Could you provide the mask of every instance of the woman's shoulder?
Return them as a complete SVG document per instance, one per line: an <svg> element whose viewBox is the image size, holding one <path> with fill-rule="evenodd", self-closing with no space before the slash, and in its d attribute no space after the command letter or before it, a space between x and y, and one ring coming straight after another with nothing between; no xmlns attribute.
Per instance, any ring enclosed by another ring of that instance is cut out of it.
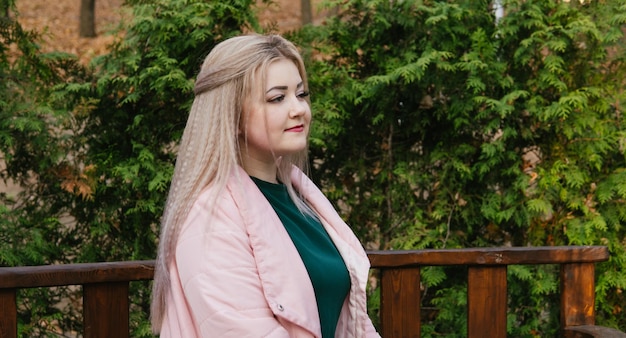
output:
<svg viewBox="0 0 626 338"><path fill-rule="evenodd" d="M236 167L228 178L228 179L221 183L211 184L202 190L195 199L189 214L190 217L197 215L205 219L222 220L229 220L241 223L242 219L247 218L246 214L252 212L250 208L258 203L258 198L263 198L261 193L252 180L241 168Z"/></svg>
<svg viewBox="0 0 626 338"><path fill-rule="evenodd" d="M291 178L291 182L294 187L309 203L314 202L322 201L327 202L327 199L318 186L311 180L307 174L303 172L299 167L293 166L290 177Z"/></svg>
<svg viewBox="0 0 626 338"><path fill-rule="evenodd" d="M231 171L230 175L220 182L216 181L203 188L195 199L194 206L198 206L204 208L208 208L214 206L231 206L246 196L246 191L255 186L251 179L240 167L236 167Z"/></svg>
<svg viewBox="0 0 626 338"><path fill-rule="evenodd" d="M181 236L195 236L198 232L215 231L220 231L224 224L229 223L237 223L241 217L238 208L238 203L230 188L230 183L227 181L220 184L212 183L200 191L196 197L195 197L183 226Z"/></svg>

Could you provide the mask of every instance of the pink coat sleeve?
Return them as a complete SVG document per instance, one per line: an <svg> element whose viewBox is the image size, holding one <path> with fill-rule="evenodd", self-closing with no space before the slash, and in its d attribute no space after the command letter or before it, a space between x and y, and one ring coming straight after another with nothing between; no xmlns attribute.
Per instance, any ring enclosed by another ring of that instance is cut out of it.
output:
<svg viewBox="0 0 626 338"><path fill-rule="evenodd" d="M210 216L208 207L202 197L192 209L177 245L175 261L177 276L171 277L179 279L180 291L173 290L171 297L172 301L187 306L175 306L188 314L177 313L176 317L186 316L195 329L195 335L206 337L289 337L288 333L274 316L264 297L250 244L236 207L222 204L233 203L225 199L218 204L218 208ZM211 218L211 225L206 221ZM190 328L180 328L186 330Z"/></svg>

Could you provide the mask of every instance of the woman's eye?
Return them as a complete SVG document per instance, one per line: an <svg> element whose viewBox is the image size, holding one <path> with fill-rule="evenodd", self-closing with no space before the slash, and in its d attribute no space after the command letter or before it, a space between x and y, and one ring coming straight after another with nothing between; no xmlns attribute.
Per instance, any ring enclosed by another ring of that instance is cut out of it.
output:
<svg viewBox="0 0 626 338"><path fill-rule="evenodd" d="M276 95L278 96L271 97L267 99L267 102L272 103L279 103L285 100L286 96L287 95ZM296 95L299 99L303 99L309 96L311 94L307 91L306 91L296 94Z"/></svg>
<svg viewBox="0 0 626 338"><path fill-rule="evenodd" d="M284 95L280 95L280 96L273 97L267 100L267 101L271 103L275 103L282 102L283 101L285 97Z"/></svg>

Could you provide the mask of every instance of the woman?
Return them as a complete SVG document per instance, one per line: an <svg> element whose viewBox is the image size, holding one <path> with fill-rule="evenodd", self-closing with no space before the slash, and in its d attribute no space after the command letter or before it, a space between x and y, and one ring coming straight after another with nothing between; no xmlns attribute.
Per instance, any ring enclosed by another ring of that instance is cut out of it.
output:
<svg viewBox="0 0 626 338"><path fill-rule="evenodd" d="M153 331L167 337L379 337L367 315L365 292L369 261L359 241L320 191L303 172L307 164L308 136L311 119L306 74L302 59L294 45L280 36L245 35L229 39L217 45L205 59L195 85L195 97L182 139L162 224L153 291L152 318Z"/></svg>

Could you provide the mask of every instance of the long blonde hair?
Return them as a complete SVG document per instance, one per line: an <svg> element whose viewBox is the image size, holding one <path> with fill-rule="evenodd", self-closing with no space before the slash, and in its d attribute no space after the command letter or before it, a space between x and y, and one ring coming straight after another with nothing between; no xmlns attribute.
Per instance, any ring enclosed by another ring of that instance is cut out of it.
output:
<svg viewBox="0 0 626 338"><path fill-rule="evenodd" d="M255 87L263 86L267 67L272 62L278 59L285 58L294 62L303 80L304 88L308 89L305 67L297 48L289 41L278 35L253 35L240 36L228 39L215 46L205 59L196 80L194 91L195 96L179 148L174 172L161 224L161 229L152 294L151 315L152 330L157 334L160 330L166 309L166 301L170 286L168 267L174 256L176 243L182 226L197 196L209 186L214 187L214 198L222 190L235 167L240 164L240 146L238 140L238 133L243 112L244 98L255 98ZM308 149L299 153L282 158L278 163L278 177L287 187L292 198L301 209L306 210L306 205L293 189L290 178L291 168L297 166L306 172Z"/></svg>

